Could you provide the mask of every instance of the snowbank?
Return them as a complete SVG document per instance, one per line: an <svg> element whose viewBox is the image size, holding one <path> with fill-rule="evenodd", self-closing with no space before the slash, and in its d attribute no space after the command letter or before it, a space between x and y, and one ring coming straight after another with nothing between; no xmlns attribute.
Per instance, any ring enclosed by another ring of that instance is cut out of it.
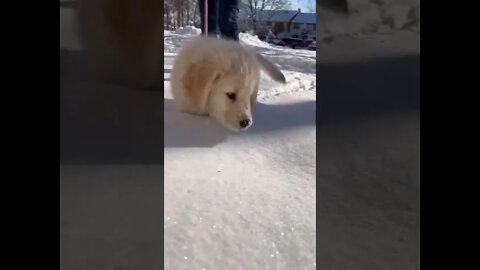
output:
<svg viewBox="0 0 480 270"><path fill-rule="evenodd" d="M257 35L252 35L248 33L240 33L239 36L241 43L245 45L260 47L267 48L271 47L270 44L260 40Z"/></svg>
<svg viewBox="0 0 480 270"><path fill-rule="evenodd" d="M240 33L239 36L241 42L245 45L267 48L271 46L269 44L265 42L260 40L257 35L252 35L248 33ZM196 28L193 26L187 26L185 27L181 27L174 31L173 33L179 35L192 36L196 35L200 35L202 31L201 30L200 28ZM164 31L166 35L170 34L171 32Z"/></svg>
<svg viewBox="0 0 480 270"><path fill-rule="evenodd" d="M201 34L201 29L197 28L196 28L193 26L184 26L186 27L181 27L177 29L176 29L175 33L181 35L197 35Z"/></svg>

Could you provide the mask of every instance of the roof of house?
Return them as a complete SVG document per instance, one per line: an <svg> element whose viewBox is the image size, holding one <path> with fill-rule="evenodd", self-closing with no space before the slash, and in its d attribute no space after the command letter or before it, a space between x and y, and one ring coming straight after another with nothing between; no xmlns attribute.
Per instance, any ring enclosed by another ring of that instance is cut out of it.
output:
<svg viewBox="0 0 480 270"><path fill-rule="evenodd" d="M262 11L258 11L257 15L256 13L257 20L263 21L267 21L271 16L273 16L276 11L272 10L264 10ZM241 9L239 13L239 18L240 20L244 20L249 18L251 14L250 11L242 9Z"/></svg>
<svg viewBox="0 0 480 270"><path fill-rule="evenodd" d="M277 11L272 11L273 15L268 18L267 20L271 22L287 22L291 20L298 12L299 11L283 10L279 10Z"/></svg>
<svg viewBox="0 0 480 270"><path fill-rule="evenodd" d="M257 15L257 20L264 21L269 21L269 19L278 11L272 10L262 10L264 11L259 11Z"/></svg>
<svg viewBox="0 0 480 270"><path fill-rule="evenodd" d="M312 24L316 24L316 13L299 13L292 21L292 23L299 23Z"/></svg>
<svg viewBox="0 0 480 270"><path fill-rule="evenodd" d="M265 10L261 11L258 11L256 15L257 19L257 20L261 21L278 22L287 22L291 20L298 12L299 11L283 10ZM250 15L249 11L245 11L241 10L239 14L239 19L247 19Z"/></svg>
<svg viewBox="0 0 480 270"><path fill-rule="evenodd" d="M302 13L296 10L264 10L258 12L256 17L258 21L279 22L288 22L292 19L292 22L297 23L316 24L316 13ZM249 12L241 10L239 16L241 20L247 19L249 16Z"/></svg>

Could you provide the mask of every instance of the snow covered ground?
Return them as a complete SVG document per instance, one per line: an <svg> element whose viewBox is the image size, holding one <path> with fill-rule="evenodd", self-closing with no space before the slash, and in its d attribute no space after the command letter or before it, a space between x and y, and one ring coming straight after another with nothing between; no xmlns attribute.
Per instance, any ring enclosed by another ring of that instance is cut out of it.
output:
<svg viewBox="0 0 480 270"><path fill-rule="evenodd" d="M315 269L316 262L315 201L315 140L316 84L315 71L316 57L314 51L296 50L273 46L247 34L241 34L241 42L260 52L279 66L286 75L287 85L283 86L262 75L259 96L259 101L254 110L254 125L246 133L232 134L225 130L210 119L180 113L172 106L168 70L181 45L199 32L183 29L176 32L165 31L165 143L165 217L165 269Z"/></svg>

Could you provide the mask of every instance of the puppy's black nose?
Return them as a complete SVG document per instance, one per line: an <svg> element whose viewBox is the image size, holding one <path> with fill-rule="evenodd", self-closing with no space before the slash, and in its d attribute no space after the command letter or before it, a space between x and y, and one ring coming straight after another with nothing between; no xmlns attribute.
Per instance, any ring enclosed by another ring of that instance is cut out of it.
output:
<svg viewBox="0 0 480 270"><path fill-rule="evenodd" d="M240 121L240 126L241 128L245 128L249 126L250 122L250 121L249 119L245 119Z"/></svg>

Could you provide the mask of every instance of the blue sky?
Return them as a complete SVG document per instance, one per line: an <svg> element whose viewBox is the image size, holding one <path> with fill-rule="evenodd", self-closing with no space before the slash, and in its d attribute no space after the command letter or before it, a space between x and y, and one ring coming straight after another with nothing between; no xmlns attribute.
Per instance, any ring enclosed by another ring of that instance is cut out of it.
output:
<svg viewBox="0 0 480 270"><path fill-rule="evenodd" d="M301 8L302 12L308 12L308 6L315 5L316 1L314 0L291 0L291 6L292 10L294 10L298 8Z"/></svg>

